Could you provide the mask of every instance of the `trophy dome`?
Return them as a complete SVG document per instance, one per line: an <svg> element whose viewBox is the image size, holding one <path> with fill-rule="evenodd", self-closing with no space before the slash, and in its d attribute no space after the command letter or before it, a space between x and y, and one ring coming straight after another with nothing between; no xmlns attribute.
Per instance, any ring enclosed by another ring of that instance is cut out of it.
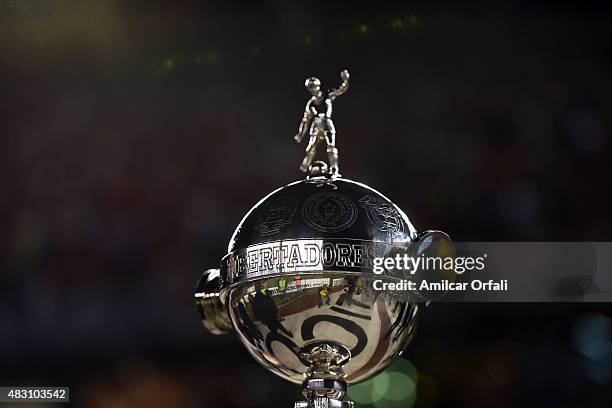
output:
<svg viewBox="0 0 612 408"><path fill-rule="evenodd" d="M220 292L222 301L227 305L232 324L244 346L257 361L282 378L298 383L315 377L351 384L364 380L387 366L405 346L411 335L424 305L374 291L373 259L408 250L407 246L417 238L416 231L405 214L386 197L366 185L337 176L327 177L322 176L294 182L267 195L248 212L235 230L220 269ZM321 359L337 362L319 374Z"/></svg>
<svg viewBox="0 0 612 408"><path fill-rule="evenodd" d="M234 232L228 247L228 253L254 245L275 241L299 239L322 239L331 238L366 241L398 245L411 242L416 236L416 231L408 218L400 208L379 192L364 184L343 178L325 178L321 177L297 181L276 190L269 194L256 204L244 217Z"/></svg>

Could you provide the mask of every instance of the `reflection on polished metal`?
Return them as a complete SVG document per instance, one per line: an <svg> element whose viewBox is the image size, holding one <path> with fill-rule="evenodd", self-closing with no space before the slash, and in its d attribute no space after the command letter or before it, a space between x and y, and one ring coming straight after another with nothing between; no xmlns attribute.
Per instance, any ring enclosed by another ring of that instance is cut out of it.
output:
<svg viewBox="0 0 612 408"><path fill-rule="evenodd" d="M382 194L363 184L341 177L338 172L335 132L331 120L331 101L348 89L348 72L343 70L341 87L323 96L317 78L309 78L305 84L312 94L296 139L301 139L309 131L311 141L302 168L309 171L308 177L278 189L267 195L246 214L234 232L219 269L204 271L196 292L196 301L204 325L214 334L225 333L233 328L250 355L266 369L292 382L302 384L305 401L296 403L295 407L328 407L351 408L353 404L344 400L347 386L366 380L387 367L406 348L426 304L391 292L375 291L373 283L376 279L398 280L396 276L373 275L373 260L377 257L393 256L410 251L413 243L421 244L436 239L449 239L443 232L429 232L419 235L403 211ZM329 165L314 160L316 144L323 140L327 142ZM319 113L314 106L324 102L328 111ZM315 122L313 117L321 117L323 121Z"/></svg>
<svg viewBox="0 0 612 408"><path fill-rule="evenodd" d="M204 272L196 288L196 305L202 321L206 329L215 335L224 334L228 332L232 329L231 322L225 306L221 303L219 295L220 281L220 273L219 269L209 269Z"/></svg>

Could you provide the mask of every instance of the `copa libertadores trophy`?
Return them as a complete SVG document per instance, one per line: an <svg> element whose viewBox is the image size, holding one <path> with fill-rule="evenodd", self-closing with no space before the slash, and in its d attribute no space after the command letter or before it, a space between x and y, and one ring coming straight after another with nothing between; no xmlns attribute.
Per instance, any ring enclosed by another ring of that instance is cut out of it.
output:
<svg viewBox="0 0 612 408"><path fill-rule="evenodd" d="M306 177L273 191L251 208L234 231L219 269L209 269L203 273L195 293L196 301L204 326L215 335L234 330L252 357L268 370L289 381L303 385L304 401L295 403L295 407L353 407L353 403L344 400L348 386L365 380L386 368L406 348L426 303L392 293L374 290L373 281L382 277L373 273L373 259L406 252L414 244L431 242L446 235L433 230L419 235L403 211L379 192L364 184L340 176L335 127L331 117L334 100L348 91L349 72L341 71L341 86L327 92L323 91L319 79L313 77L306 80L305 86L310 95L295 140L299 142L307 139L306 154L300 166ZM315 160L318 153L328 161ZM383 274L382 279L398 279Z"/></svg>

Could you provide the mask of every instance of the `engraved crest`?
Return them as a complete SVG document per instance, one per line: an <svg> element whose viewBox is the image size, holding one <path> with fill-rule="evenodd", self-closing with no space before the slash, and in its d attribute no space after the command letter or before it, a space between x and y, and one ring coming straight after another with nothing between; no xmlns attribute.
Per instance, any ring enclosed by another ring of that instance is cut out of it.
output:
<svg viewBox="0 0 612 408"><path fill-rule="evenodd" d="M270 235L278 233L280 229L290 224L295 214L299 204L297 201L289 197L283 197L270 203L264 211L261 218L261 222L253 227L262 235Z"/></svg>
<svg viewBox="0 0 612 408"><path fill-rule="evenodd" d="M308 198L304 203L302 213L304 221L311 227L316 230L323 232L338 232L347 229L355 222L357 215L357 208L352 200L341 194L332 192L325 192L316 194Z"/></svg>
<svg viewBox="0 0 612 408"><path fill-rule="evenodd" d="M370 221L379 231L387 233L390 237L401 235L404 233L404 225L401 216L397 210L392 204L385 201L380 198L368 195L360 199L359 203L365 210Z"/></svg>

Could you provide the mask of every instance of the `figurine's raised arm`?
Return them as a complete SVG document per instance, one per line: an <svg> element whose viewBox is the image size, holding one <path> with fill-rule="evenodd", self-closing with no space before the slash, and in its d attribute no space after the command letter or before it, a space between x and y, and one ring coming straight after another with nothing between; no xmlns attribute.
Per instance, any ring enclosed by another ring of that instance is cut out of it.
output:
<svg viewBox="0 0 612 408"><path fill-rule="evenodd" d="M350 76L348 70L343 70L340 74L340 75L342 82L339 88L331 90L328 94L328 98L332 101L337 97L343 94L348 90L349 86L349 82Z"/></svg>

